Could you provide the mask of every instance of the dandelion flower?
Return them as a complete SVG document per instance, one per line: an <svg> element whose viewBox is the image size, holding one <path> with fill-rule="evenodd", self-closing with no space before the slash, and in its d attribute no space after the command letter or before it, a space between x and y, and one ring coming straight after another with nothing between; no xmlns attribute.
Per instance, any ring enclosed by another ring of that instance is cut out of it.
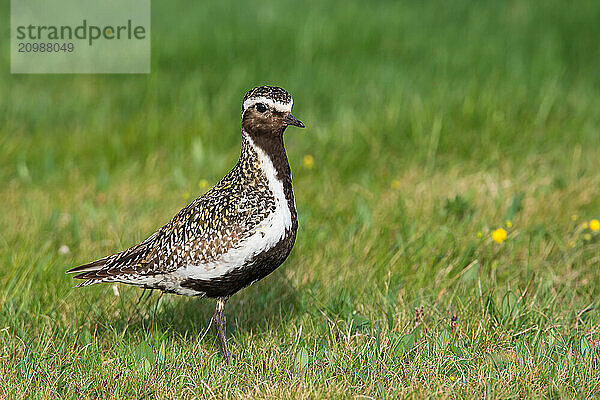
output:
<svg viewBox="0 0 600 400"><path fill-rule="evenodd" d="M587 233L583 235L585 241L590 241L592 239L592 235L588 233Z"/></svg>
<svg viewBox="0 0 600 400"><path fill-rule="evenodd" d="M207 188L209 183L208 182L206 179L201 179L198 183L198 187L203 190Z"/></svg>
<svg viewBox="0 0 600 400"><path fill-rule="evenodd" d="M400 189L401 185L401 184L400 180L396 179L395 179L391 181L391 185L392 189Z"/></svg>
<svg viewBox="0 0 600 400"><path fill-rule="evenodd" d="M568 246L572 248L574 248L576 244L575 241L572 240L568 242Z"/></svg>
<svg viewBox="0 0 600 400"><path fill-rule="evenodd" d="M505 224L507 228L511 228L513 225L513 224L511 220L507 220L506 222L505 220Z"/></svg>
<svg viewBox="0 0 600 400"><path fill-rule="evenodd" d="M590 230L594 231L595 232L600 230L600 221L596 219L594 219L590 221L589 226Z"/></svg>
<svg viewBox="0 0 600 400"><path fill-rule="evenodd" d="M476 233L476 237L478 238L482 238L483 236L483 232L480 231Z"/></svg>
<svg viewBox="0 0 600 400"><path fill-rule="evenodd" d="M578 220L578 216L576 214L572 214L574 215L571 215L571 220L575 222L576 221Z"/></svg>
<svg viewBox="0 0 600 400"><path fill-rule="evenodd" d="M498 228L492 232L492 238L494 241L498 243L502 243L507 237L507 232L506 230L502 228Z"/></svg>
<svg viewBox="0 0 600 400"><path fill-rule="evenodd" d="M308 169L312 169L314 165L314 158L312 155L308 154L303 157L303 166Z"/></svg>

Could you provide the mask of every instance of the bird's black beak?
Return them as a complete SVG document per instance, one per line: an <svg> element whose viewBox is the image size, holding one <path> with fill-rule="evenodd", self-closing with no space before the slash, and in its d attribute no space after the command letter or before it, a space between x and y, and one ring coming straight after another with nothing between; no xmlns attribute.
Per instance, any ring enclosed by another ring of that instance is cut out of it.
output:
<svg viewBox="0 0 600 400"><path fill-rule="evenodd" d="M290 113L289 113L285 116L284 120L285 122L288 126L291 125L302 128L305 128L305 126L301 121L296 118Z"/></svg>

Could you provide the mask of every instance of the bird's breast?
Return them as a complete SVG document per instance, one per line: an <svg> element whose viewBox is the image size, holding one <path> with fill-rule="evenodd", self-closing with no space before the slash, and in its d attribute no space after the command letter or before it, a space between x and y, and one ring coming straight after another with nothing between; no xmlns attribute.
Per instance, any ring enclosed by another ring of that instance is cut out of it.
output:
<svg viewBox="0 0 600 400"><path fill-rule="evenodd" d="M243 239L211 261L196 264L190 263L175 271L175 280L180 282L178 287L211 297L216 297L230 295L267 275L283 263L291 251L296 238L297 220L295 206L288 165L288 174L283 176L274 165L270 157L250 141L256 158L255 171L260 173L260 179L267 188L264 199L268 198L268 202L246 202L243 198L237 199L236 206L239 211L255 216L261 215L261 220L248 227ZM256 222L253 217L248 219ZM268 211L265 207L269 203Z"/></svg>

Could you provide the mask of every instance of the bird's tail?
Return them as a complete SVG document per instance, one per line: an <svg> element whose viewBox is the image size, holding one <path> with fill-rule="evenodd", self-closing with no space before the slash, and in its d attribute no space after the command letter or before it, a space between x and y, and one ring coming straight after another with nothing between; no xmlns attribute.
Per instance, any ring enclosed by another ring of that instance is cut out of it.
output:
<svg viewBox="0 0 600 400"><path fill-rule="evenodd" d="M135 267L144 262L146 257L149 252L151 239L155 236L153 234L150 238L139 244L121 252L96 260L92 262L69 269L66 273L72 273L77 274L72 278L85 280L75 287L87 286L98 283L116 281L120 280L126 275L131 274L135 271Z"/></svg>

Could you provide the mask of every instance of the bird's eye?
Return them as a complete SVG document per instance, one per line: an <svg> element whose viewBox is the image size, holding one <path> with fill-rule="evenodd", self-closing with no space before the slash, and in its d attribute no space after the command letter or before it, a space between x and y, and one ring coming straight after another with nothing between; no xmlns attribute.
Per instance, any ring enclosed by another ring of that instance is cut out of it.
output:
<svg viewBox="0 0 600 400"><path fill-rule="evenodd" d="M258 111L261 113L264 113L267 109L267 108L264 103L259 103L255 106L257 110Z"/></svg>

